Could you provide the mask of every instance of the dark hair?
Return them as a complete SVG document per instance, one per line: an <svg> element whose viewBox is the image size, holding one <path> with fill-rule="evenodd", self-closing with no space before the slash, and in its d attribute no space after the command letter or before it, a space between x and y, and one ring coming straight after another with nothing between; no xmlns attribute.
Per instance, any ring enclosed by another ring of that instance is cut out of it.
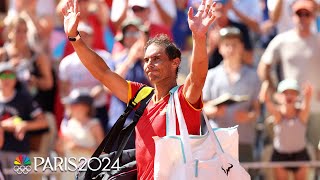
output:
<svg viewBox="0 0 320 180"><path fill-rule="evenodd" d="M165 48L165 52L167 56L168 56L170 60L177 58L181 59L181 52L180 50L172 41L166 34L159 34L149 40L148 41L146 44L145 48L145 52L146 50L151 44L155 44ZM176 74L178 74L179 68L179 66L176 71Z"/></svg>

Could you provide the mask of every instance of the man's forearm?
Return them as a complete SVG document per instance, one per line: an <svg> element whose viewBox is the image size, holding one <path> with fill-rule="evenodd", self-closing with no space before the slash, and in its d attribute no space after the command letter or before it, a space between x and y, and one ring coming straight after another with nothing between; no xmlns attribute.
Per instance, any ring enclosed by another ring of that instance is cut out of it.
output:
<svg viewBox="0 0 320 180"><path fill-rule="evenodd" d="M184 88L184 92L185 96L189 102L189 103L193 104L197 102L198 102L200 96L201 96L208 69L208 57L206 49L206 36L201 37L197 37L193 36L193 48L191 58L191 63L190 72L187 78Z"/></svg>
<svg viewBox="0 0 320 180"><path fill-rule="evenodd" d="M196 74L200 79L203 78L205 80L208 68L208 58L206 46L206 38L205 36L203 37L193 37L193 47L191 61L191 68L190 70L191 72Z"/></svg>

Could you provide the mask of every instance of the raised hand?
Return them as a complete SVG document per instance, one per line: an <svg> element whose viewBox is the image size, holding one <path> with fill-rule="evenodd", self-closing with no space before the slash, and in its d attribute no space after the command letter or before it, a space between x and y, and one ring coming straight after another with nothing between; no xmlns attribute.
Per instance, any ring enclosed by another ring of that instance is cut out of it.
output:
<svg viewBox="0 0 320 180"><path fill-rule="evenodd" d="M304 84L303 93L304 97L308 100L310 100L312 96L313 92L313 89L311 84L310 83L306 83Z"/></svg>
<svg viewBox="0 0 320 180"><path fill-rule="evenodd" d="M198 36L201 37L206 36L206 34L211 24L214 22L215 18L214 11L216 3L211 0L202 0L201 5L199 6L197 14L195 15L192 7L189 8L188 15L188 21L189 27L192 32L194 36Z"/></svg>
<svg viewBox="0 0 320 180"><path fill-rule="evenodd" d="M78 0L66 0L64 6L63 4L62 13L64 17L64 28L65 32L69 37L73 37L77 36L77 29L80 17L79 7L78 2Z"/></svg>

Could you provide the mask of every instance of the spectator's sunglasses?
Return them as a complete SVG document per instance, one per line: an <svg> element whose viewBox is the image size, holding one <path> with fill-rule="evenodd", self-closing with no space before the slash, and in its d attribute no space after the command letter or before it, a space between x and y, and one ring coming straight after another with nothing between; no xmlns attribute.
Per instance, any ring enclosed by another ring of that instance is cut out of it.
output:
<svg viewBox="0 0 320 180"><path fill-rule="evenodd" d="M124 35L125 37L129 37L138 38L140 37L140 32L138 31L136 32L125 32Z"/></svg>
<svg viewBox="0 0 320 180"><path fill-rule="evenodd" d="M132 9L134 13L141 12L145 10L146 8L138 6L133 6Z"/></svg>
<svg viewBox="0 0 320 180"><path fill-rule="evenodd" d="M6 73L1 73L0 75L0 79L16 79L16 74L11 72L4 72Z"/></svg>
<svg viewBox="0 0 320 180"><path fill-rule="evenodd" d="M295 14L299 17L307 17L307 18L312 16L312 13L311 13L307 11L297 11Z"/></svg>

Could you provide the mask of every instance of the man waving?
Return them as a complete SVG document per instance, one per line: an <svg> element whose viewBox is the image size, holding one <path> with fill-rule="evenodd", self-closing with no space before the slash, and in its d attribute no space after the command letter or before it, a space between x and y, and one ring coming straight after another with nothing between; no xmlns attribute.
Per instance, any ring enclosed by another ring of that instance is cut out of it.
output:
<svg viewBox="0 0 320 180"><path fill-rule="evenodd" d="M169 98L169 91L177 85L177 74L181 59L181 52L170 40L166 35L159 35L154 38L149 40L145 48L144 63L144 70L155 89L154 96L141 117L136 127L136 156L138 171L138 179L153 179L154 158L155 150L154 144L152 136L165 136L166 124L166 108ZM212 24L215 18L214 11L215 2L209 1L203 0L195 16L192 8L189 9L188 16L189 27L192 31L193 43L193 48L191 58L190 72L184 84L178 88L179 97L189 133L198 135L200 127L200 110L202 107L201 95L207 73L208 65L208 60L206 48L206 34L210 25ZM134 82L128 82L110 69L98 55L86 46L77 30L80 15L77 2L76 0L68 0L62 10L64 17L64 28L67 35L80 59L86 68L117 97L124 102L127 103L142 85L142 84Z"/></svg>

